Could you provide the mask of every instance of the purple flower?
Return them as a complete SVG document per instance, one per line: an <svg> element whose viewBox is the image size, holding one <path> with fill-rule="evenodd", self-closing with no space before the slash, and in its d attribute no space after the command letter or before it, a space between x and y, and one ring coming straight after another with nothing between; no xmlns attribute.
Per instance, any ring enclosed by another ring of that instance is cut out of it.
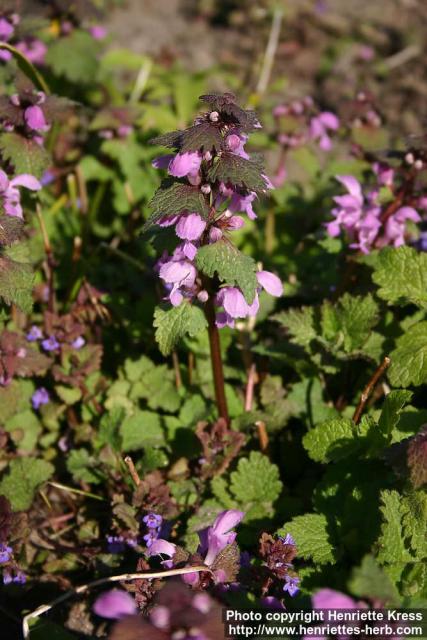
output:
<svg viewBox="0 0 427 640"><path fill-rule="evenodd" d="M290 576L289 574L285 576L285 584L283 588L283 591L288 592L291 597L294 597L299 591L299 586L300 580L299 578L295 576Z"/></svg>
<svg viewBox="0 0 427 640"><path fill-rule="evenodd" d="M30 328L30 330L26 335L26 337L27 341L32 342L36 341L42 338L43 336L42 332L39 327L38 327L34 325Z"/></svg>
<svg viewBox="0 0 427 640"><path fill-rule="evenodd" d="M25 584L27 579L26 575L25 574L22 570L18 570L13 578L13 582L16 583L21 584Z"/></svg>
<svg viewBox="0 0 427 640"><path fill-rule="evenodd" d="M161 538L157 538L149 543L145 552L148 557L151 557L159 555L163 558L165 557L168 559L163 559L161 563L163 567L170 568L173 566L173 558L175 554L176 550L176 545L165 540Z"/></svg>
<svg viewBox="0 0 427 640"><path fill-rule="evenodd" d="M183 294L181 289L190 289L194 286L197 273L195 268L189 260L172 260L163 264L160 268L159 274L166 284L173 285L169 295L169 299L173 306L179 306L183 299Z"/></svg>
<svg viewBox="0 0 427 640"><path fill-rule="evenodd" d="M279 536L279 539L282 540L283 543L289 545L296 546L295 540L291 534L287 533L285 537Z"/></svg>
<svg viewBox="0 0 427 640"><path fill-rule="evenodd" d="M10 39L14 32L14 28L13 24L8 21L8 20L4 18L0 18L0 40L6 42Z"/></svg>
<svg viewBox="0 0 427 640"><path fill-rule="evenodd" d="M46 351L53 351L57 350L60 346L60 345L55 336L50 336L50 337L43 340L41 344L43 349Z"/></svg>
<svg viewBox="0 0 427 640"><path fill-rule="evenodd" d="M5 544L0 544L0 564L2 564L6 563L10 561L12 552L12 548L8 546Z"/></svg>
<svg viewBox="0 0 427 640"><path fill-rule="evenodd" d="M89 32L95 40L101 40L105 39L108 33L106 28L101 25L94 25L89 28Z"/></svg>
<svg viewBox="0 0 427 640"><path fill-rule="evenodd" d="M206 553L205 562L210 567L220 551L230 544L234 543L237 533L231 530L240 523L244 516L244 512L236 510L228 510L219 514L215 520L213 525L199 533L200 543L200 553Z"/></svg>
<svg viewBox="0 0 427 640"><path fill-rule="evenodd" d="M3 573L3 584L6 585L10 584L13 580L11 571L9 570L4 570Z"/></svg>
<svg viewBox="0 0 427 640"><path fill-rule="evenodd" d="M33 408L37 410L43 405L49 403L50 399L50 397L48 391L43 387L41 388L36 390L33 394L31 399Z"/></svg>
<svg viewBox="0 0 427 640"><path fill-rule="evenodd" d="M202 158L201 154L198 152L185 152L176 154L170 162L168 166L168 170L169 174L177 178L184 177L188 175L196 175L200 169Z"/></svg>
<svg viewBox="0 0 427 640"><path fill-rule="evenodd" d="M318 591L312 596L312 601L314 609L326 609L330 608L335 609L355 609L360 605L354 599L340 592L326 588Z"/></svg>
<svg viewBox="0 0 427 640"><path fill-rule="evenodd" d="M257 309L251 312L251 306L246 301L240 289L233 287L224 287L219 292L217 298L218 303L222 305L228 315L232 318L244 318L250 315L256 315Z"/></svg>
<svg viewBox="0 0 427 640"><path fill-rule="evenodd" d="M283 293L283 286L281 280L274 274L270 272L266 271L259 271L256 275L259 284L271 295L276 297L280 297Z"/></svg>
<svg viewBox="0 0 427 640"><path fill-rule="evenodd" d="M23 174L16 176L10 180L7 175L3 170L0 170L0 199L2 200L4 210L7 215L23 218L23 211L20 202L20 193L17 187L22 186L31 190L36 191L41 189L41 184L35 177L29 174Z"/></svg>
<svg viewBox="0 0 427 640"><path fill-rule="evenodd" d="M414 222L421 222L421 217L413 207L405 206L398 209L386 222L384 236L379 242L379 246L390 245L397 247L403 245L405 241L406 220L410 220Z"/></svg>
<svg viewBox="0 0 427 640"><path fill-rule="evenodd" d="M34 64L44 64L45 58L47 51L47 47L42 41L37 38L30 37L23 41L16 44L16 48L22 53Z"/></svg>
<svg viewBox="0 0 427 640"><path fill-rule="evenodd" d="M71 344L72 347L77 350L81 348L85 345L85 340L82 336L78 336Z"/></svg>
<svg viewBox="0 0 427 640"><path fill-rule="evenodd" d="M230 212L234 213L245 212L248 216L249 219L253 220L257 218L257 216L253 209L252 204L257 196L256 192L250 192L246 195L241 195L237 193L233 194L228 208Z"/></svg>
<svg viewBox="0 0 427 640"><path fill-rule="evenodd" d="M137 608L134 599L125 591L117 589L113 589L100 595L95 602L93 609L97 615L109 619L119 619L137 613Z"/></svg>
<svg viewBox="0 0 427 640"><path fill-rule="evenodd" d="M311 119L310 126L310 137L319 142L319 147L325 151L329 151L332 147L332 142L328 134L328 130L334 131L339 128L339 120L332 112L323 112Z"/></svg>
<svg viewBox="0 0 427 640"><path fill-rule="evenodd" d="M162 516L155 513L150 513L143 517L143 521L146 525L149 528L153 529L157 529L161 527L163 520Z"/></svg>
<svg viewBox="0 0 427 640"><path fill-rule="evenodd" d="M194 241L199 239L206 227L206 222L196 213L191 213L179 218L175 231L178 237L183 240Z"/></svg>
<svg viewBox="0 0 427 640"><path fill-rule="evenodd" d="M24 112L24 118L27 125L31 130L39 132L45 132L50 129L50 125L46 122L43 111L40 106L36 105L32 105L34 106L27 107Z"/></svg>

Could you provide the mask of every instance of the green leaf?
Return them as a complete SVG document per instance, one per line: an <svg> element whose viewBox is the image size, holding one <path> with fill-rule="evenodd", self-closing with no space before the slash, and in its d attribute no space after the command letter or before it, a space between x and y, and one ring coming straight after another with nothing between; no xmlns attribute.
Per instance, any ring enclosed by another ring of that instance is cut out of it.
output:
<svg viewBox="0 0 427 640"><path fill-rule="evenodd" d="M49 154L44 147L38 144L32 138L26 138L14 132L0 134L0 150L4 159L12 163L15 169L16 174L28 173L40 178L51 163L51 159Z"/></svg>
<svg viewBox="0 0 427 640"><path fill-rule="evenodd" d="M207 219L209 212L209 207L202 192L196 187L176 182L170 184L170 180L166 180L156 192L149 205L153 209L153 213L143 227L142 232L146 232L150 227L163 217L177 215L185 211L189 211L199 213L203 219Z"/></svg>
<svg viewBox="0 0 427 640"><path fill-rule="evenodd" d="M34 450L38 441L42 428L41 424L34 412L29 409L15 414L5 422L5 428L11 435L12 440L16 445L19 451L24 451L28 452Z"/></svg>
<svg viewBox="0 0 427 640"><path fill-rule="evenodd" d="M129 395L131 400L142 398L146 399L150 409L157 409L161 408L165 411L173 413L178 409L181 403L181 399L176 388L174 372L165 365L156 366L148 357L144 356L136 361L126 360L125 365L125 372L127 379L133 382Z"/></svg>
<svg viewBox="0 0 427 640"><path fill-rule="evenodd" d="M333 563L336 559L336 552L330 540L330 535L328 531L328 523L326 517L322 514L311 513L296 517L286 524L277 534L284 536L289 532L295 540L298 551L298 555L306 559L312 559L314 563L321 564Z"/></svg>
<svg viewBox="0 0 427 640"><path fill-rule="evenodd" d="M66 463L67 470L71 473L75 481L81 481L93 484L98 484L102 482L103 478L102 474L96 472L96 461L85 448L81 448L79 449L73 449L68 455Z"/></svg>
<svg viewBox="0 0 427 640"><path fill-rule="evenodd" d="M346 353L350 353L362 347L368 338L373 327L378 322L378 306L370 294L365 297L359 296L353 296L345 294L334 304L326 302L321 306L322 318L321 322L322 336L331 344L338 345L342 344L343 348Z"/></svg>
<svg viewBox="0 0 427 640"><path fill-rule="evenodd" d="M392 390L386 397L384 401L380 417L378 423L379 432L387 436L390 436L398 423L403 409L410 401L413 395L411 391L397 390Z"/></svg>
<svg viewBox="0 0 427 640"><path fill-rule="evenodd" d="M379 549L378 554L378 561L382 564L387 563L391 564L396 563L403 563L410 562L412 558L404 542L401 506L402 497L396 490L386 490L381 493L381 498L383 505L380 509L383 515L383 523L380 536L378 542Z"/></svg>
<svg viewBox="0 0 427 640"><path fill-rule="evenodd" d="M33 305L32 293L33 279L33 273L31 265L13 260L5 254L0 253L0 297L8 304L15 304L25 313L30 313Z"/></svg>
<svg viewBox="0 0 427 640"><path fill-rule="evenodd" d="M385 572L377 563L372 555L365 555L360 566L354 569L348 585L350 591L354 596L362 598L368 598L374 600L378 600L386 604L399 604L400 600L399 595L395 586Z"/></svg>
<svg viewBox="0 0 427 640"><path fill-rule="evenodd" d="M122 448L124 452L132 451L147 447L158 447L165 444L165 437L161 422L160 416L154 412L146 411L137 411L135 414L126 418L121 425L120 431L122 438Z"/></svg>
<svg viewBox="0 0 427 640"><path fill-rule="evenodd" d="M207 327L207 321L201 309L196 306L184 301L177 307L172 307L166 310L160 307L156 307L154 315L154 326L156 330L155 336L163 355L167 355L171 352L178 341L187 334L192 337Z"/></svg>
<svg viewBox="0 0 427 640"><path fill-rule="evenodd" d="M64 385L55 385L55 391L61 400L67 405L72 405L79 401L82 397L82 391L77 387L68 387Z"/></svg>
<svg viewBox="0 0 427 640"><path fill-rule="evenodd" d="M266 180L262 173L262 168L259 163L252 160L248 160L232 153L224 153L219 157L215 158L212 165L208 170L207 177L210 182L219 181L253 191L265 191L267 187Z"/></svg>
<svg viewBox="0 0 427 640"><path fill-rule="evenodd" d="M121 437L119 431L120 426L124 420L126 414L123 407L114 407L109 412L104 414L101 419L97 433L95 437L95 446L99 448L106 444L110 445L114 451L119 451L121 447Z"/></svg>
<svg viewBox="0 0 427 640"><path fill-rule="evenodd" d="M50 44L46 57L46 61L50 66L55 74L63 76L72 82L89 84L94 82L97 74L99 64L97 58L99 50L99 43L93 39L91 35L81 30L75 29L68 37L61 38Z"/></svg>
<svg viewBox="0 0 427 640"><path fill-rule="evenodd" d="M421 561L427 559L427 494L423 491L415 491L404 497L402 504L402 509L403 515L402 522L405 539L409 541L410 547L416 559Z"/></svg>
<svg viewBox="0 0 427 640"><path fill-rule="evenodd" d="M0 482L0 495L3 494L8 498L14 511L26 510L30 508L37 488L49 479L52 475L54 471L53 465L43 460L32 457L23 457L10 461L8 473L4 476Z"/></svg>
<svg viewBox="0 0 427 640"><path fill-rule="evenodd" d="M206 276L213 277L216 272L220 280L227 285L239 287L249 305L253 302L255 294L258 284L256 276L256 262L249 256L245 255L238 250L234 245L227 241L219 241L204 246L199 249L196 255L195 261L197 268L203 272Z"/></svg>
<svg viewBox="0 0 427 640"><path fill-rule="evenodd" d="M406 246L396 248L384 248L376 257L373 276L373 280L379 287L378 296L392 304L404 305L411 303L427 309L427 254Z"/></svg>
<svg viewBox="0 0 427 640"><path fill-rule="evenodd" d="M275 315L273 319L280 323L284 327L288 329L292 342L293 342L303 347L309 347L310 343L318 337L318 334L315 328L314 309L313 307L303 307L299 309L290 309Z"/></svg>
<svg viewBox="0 0 427 640"><path fill-rule="evenodd" d="M396 340L396 348L390 353L391 365L388 372L388 376L392 385L399 387L407 387L411 385L417 386L427 382L427 320L414 325L403 335Z"/></svg>
<svg viewBox="0 0 427 640"><path fill-rule="evenodd" d="M230 491L238 502L245 507L246 517L245 521L248 521L272 514L272 505L280 495L282 488L278 467L270 462L268 458L259 452L251 452L248 458L240 459L236 470L231 474Z"/></svg>
<svg viewBox="0 0 427 640"><path fill-rule="evenodd" d="M351 419L340 417L325 421L315 427L306 433L303 438L303 444L312 459L318 462L329 463L327 462L336 461L355 454L360 448L362 442L358 435L357 428Z"/></svg>

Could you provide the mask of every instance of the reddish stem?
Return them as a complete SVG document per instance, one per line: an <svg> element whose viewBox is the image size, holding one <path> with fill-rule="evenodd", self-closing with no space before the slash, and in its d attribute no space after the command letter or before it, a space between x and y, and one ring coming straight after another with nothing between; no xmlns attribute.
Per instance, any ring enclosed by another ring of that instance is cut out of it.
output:
<svg viewBox="0 0 427 640"><path fill-rule="evenodd" d="M208 323L208 329L212 367L214 383L215 395L219 416L229 423L229 417L226 397L220 341L219 331L216 325L216 319L215 308L212 296L210 296L205 305L205 313Z"/></svg>

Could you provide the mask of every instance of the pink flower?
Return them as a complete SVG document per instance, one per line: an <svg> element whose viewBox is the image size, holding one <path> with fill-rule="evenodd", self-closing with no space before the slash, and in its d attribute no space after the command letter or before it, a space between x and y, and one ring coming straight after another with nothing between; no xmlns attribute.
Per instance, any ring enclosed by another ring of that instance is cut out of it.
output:
<svg viewBox="0 0 427 640"><path fill-rule="evenodd" d="M14 32L14 26L8 20L4 18L0 18L0 40L5 41L5 42L9 40L13 34Z"/></svg>
<svg viewBox="0 0 427 640"><path fill-rule="evenodd" d="M391 244L396 247L403 245L405 242L405 237L406 221L410 220L414 222L418 222L422 219L414 208L407 206L405 206L398 209L385 223L385 229L384 238L380 240L379 245L382 246Z"/></svg>
<svg viewBox="0 0 427 640"><path fill-rule="evenodd" d="M20 202L20 193L17 187L22 186L31 190L36 191L41 189L41 185L35 177L29 174L23 174L16 176L10 180L7 175L3 170L0 170L0 198L3 202L4 211L8 215L21 218L24 216Z"/></svg>
<svg viewBox="0 0 427 640"><path fill-rule="evenodd" d="M328 134L329 130L336 131L339 127L339 121L336 115L330 112L323 112L311 119L310 126L310 137L319 142L319 147L325 151L329 151L332 147L332 142Z"/></svg>
<svg viewBox="0 0 427 640"><path fill-rule="evenodd" d="M106 38L107 34L108 33L106 28L101 25L94 25L89 28L89 32L95 40L102 40Z"/></svg>
<svg viewBox="0 0 427 640"><path fill-rule="evenodd" d="M34 105L25 109L24 118L26 123L29 128L35 131L45 132L50 129L50 125L46 121L42 110L38 105Z"/></svg>
<svg viewBox="0 0 427 640"><path fill-rule="evenodd" d="M100 596L96 600L93 608L96 614L102 617L110 619L119 619L137 613L137 608L134 599L125 591L117 589L114 589L104 593Z"/></svg>
<svg viewBox="0 0 427 640"><path fill-rule="evenodd" d="M218 301L224 308L227 314L233 318L244 318L250 315L256 315L257 308L253 314L253 311L256 305L248 305L240 289L233 287L224 287L219 292L217 297Z"/></svg>
<svg viewBox="0 0 427 640"><path fill-rule="evenodd" d="M165 540L161 538L157 538L157 539L153 541L149 548L148 548L146 553L150 556L160 555L164 555L172 559L175 554L176 550L176 545Z"/></svg>
<svg viewBox="0 0 427 640"><path fill-rule="evenodd" d="M280 297L283 293L283 286L281 280L274 274L270 272L266 271L259 271L256 275L258 281L261 286L271 295L276 297Z"/></svg>
<svg viewBox="0 0 427 640"><path fill-rule="evenodd" d="M166 284L173 285L169 295L169 299L173 306L179 306L183 299L182 288L191 288L194 286L197 273L195 267L187 260L174 260L164 263L160 268L159 274Z"/></svg>
<svg viewBox="0 0 427 640"><path fill-rule="evenodd" d="M197 174L201 165L202 157L200 153L196 152L185 152L176 154L169 164L168 169L169 174L178 178Z"/></svg>
<svg viewBox="0 0 427 640"><path fill-rule="evenodd" d="M205 530L199 533L200 543L200 551L202 554L206 553L205 560L205 564L211 566L220 551L230 544L234 543L237 533L231 530L240 523L246 513L236 510L228 510L219 514L215 520L213 525Z"/></svg>
<svg viewBox="0 0 427 640"><path fill-rule="evenodd" d="M34 64L43 64L45 60L47 49L46 45L40 40L36 38L29 38L25 41L23 41L16 44L16 48L22 53Z"/></svg>
<svg viewBox="0 0 427 640"><path fill-rule="evenodd" d="M206 222L196 213L190 213L190 214L181 216L176 226L175 230L178 237L184 240L193 241L198 240L203 233L206 227Z"/></svg>
<svg viewBox="0 0 427 640"><path fill-rule="evenodd" d="M233 193L228 209L233 213L244 212L248 215L249 219L253 220L257 218L257 216L253 209L252 204L257 196L256 192L248 192L250 193L244 196L238 193Z"/></svg>

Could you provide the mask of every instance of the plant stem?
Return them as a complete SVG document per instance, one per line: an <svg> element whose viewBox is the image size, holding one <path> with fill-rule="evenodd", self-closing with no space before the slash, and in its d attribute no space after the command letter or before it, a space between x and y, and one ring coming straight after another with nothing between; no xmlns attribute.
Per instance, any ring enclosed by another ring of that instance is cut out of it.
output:
<svg viewBox="0 0 427 640"><path fill-rule="evenodd" d="M376 370L363 391L360 399L353 416L353 422L357 425L360 421L365 406L377 383L386 370L389 366L391 361L390 358L386 356Z"/></svg>
<svg viewBox="0 0 427 640"><path fill-rule="evenodd" d="M208 329L211 357L215 394L219 417L223 418L229 424L229 417L225 389L223 369L221 352L219 331L216 325L215 309L213 300L211 296L205 304L205 312L208 323Z"/></svg>

